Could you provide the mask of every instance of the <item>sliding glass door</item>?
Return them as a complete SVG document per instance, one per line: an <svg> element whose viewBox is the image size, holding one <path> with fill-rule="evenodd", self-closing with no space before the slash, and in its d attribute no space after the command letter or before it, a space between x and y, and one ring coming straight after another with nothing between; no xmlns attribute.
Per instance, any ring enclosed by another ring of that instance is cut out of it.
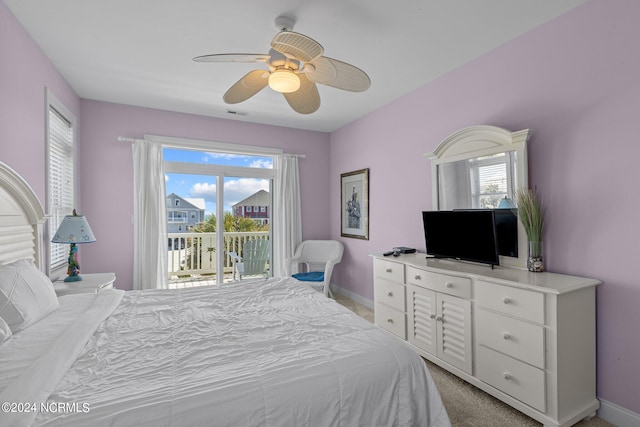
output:
<svg viewBox="0 0 640 427"><path fill-rule="evenodd" d="M270 262L272 258L271 235L271 195L272 179L260 179L245 176L241 177L224 177L224 242L226 254L236 253L236 258L229 258L232 270L232 277L238 279L251 278L271 275Z"/></svg>
<svg viewBox="0 0 640 427"><path fill-rule="evenodd" d="M167 235L168 265L169 283L195 281L195 279L204 280L215 280L218 262L216 255L217 248L215 215L211 215L207 208L207 195L198 192L198 188L215 188L217 176L176 173L167 172L165 178L166 183Z"/></svg>
<svg viewBox="0 0 640 427"><path fill-rule="evenodd" d="M241 264L248 241L255 240L264 240L269 243L267 249L269 260L271 252L270 238L272 185L273 179L273 162L271 156L164 148L166 191L167 195L168 269L170 287L184 286L184 283L219 283L234 279L234 270L249 264Z"/></svg>

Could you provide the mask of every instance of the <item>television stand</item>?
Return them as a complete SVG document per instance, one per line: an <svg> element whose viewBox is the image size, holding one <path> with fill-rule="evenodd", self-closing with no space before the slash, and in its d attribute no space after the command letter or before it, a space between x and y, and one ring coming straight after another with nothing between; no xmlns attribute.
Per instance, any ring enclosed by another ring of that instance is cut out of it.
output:
<svg viewBox="0 0 640 427"><path fill-rule="evenodd" d="M401 255L393 259L373 254L375 319L377 325L411 344L420 355L547 426L560 427L570 426L594 413L600 404L596 397L595 290L599 280L546 272L538 273L507 267L487 269L484 265L429 257L417 253Z"/></svg>

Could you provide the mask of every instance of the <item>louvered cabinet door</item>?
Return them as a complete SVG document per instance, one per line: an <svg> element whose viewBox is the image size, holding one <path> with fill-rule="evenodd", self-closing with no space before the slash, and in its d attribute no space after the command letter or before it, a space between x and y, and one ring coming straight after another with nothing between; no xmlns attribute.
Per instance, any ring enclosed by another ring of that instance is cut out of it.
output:
<svg viewBox="0 0 640 427"><path fill-rule="evenodd" d="M436 321L437 315L436 292L420 287L413 285L407 285L407 291L406 295L407 301L407 312L408 324L407 333L409 342L419 348L435 356L437 353Z"/></svg>
<svg viewBox="0 0 640 427"><path fill-rule="evenodd" d="M437 309L436 324L438 341L437 342L437 356L441 359L462 370L467 373L472 374L471 321L471 301L449 295L438 293L436 294Z"/></svg>

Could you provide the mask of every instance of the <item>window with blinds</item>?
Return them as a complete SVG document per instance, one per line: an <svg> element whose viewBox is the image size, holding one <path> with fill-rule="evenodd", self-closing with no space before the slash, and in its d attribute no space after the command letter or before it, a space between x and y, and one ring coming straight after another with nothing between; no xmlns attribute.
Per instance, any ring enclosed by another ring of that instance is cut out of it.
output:
<svg viewBox="0 0 640 427"><path fill-rule="evenodd" d="M71 214L76 204L75 189L75 118L60 103L48 101L47 134L47 168L48 172L47 197L48 212L50 216L48 230L50 272L65 267L67 262L69 246L60 244L50 243L51 238L56 231L65 215Z"/></svg>
<svg viewBox="0 0 640 427"><path fill-rule="evenodd" d="M495 155L471 159L469 167L472 193L473 208L490 209L496 209L501 199L505 197L513 198L513 189L508 188L509 178L513 173L508 166L511 163L509 159L510 153L500 153Z"/></svg>

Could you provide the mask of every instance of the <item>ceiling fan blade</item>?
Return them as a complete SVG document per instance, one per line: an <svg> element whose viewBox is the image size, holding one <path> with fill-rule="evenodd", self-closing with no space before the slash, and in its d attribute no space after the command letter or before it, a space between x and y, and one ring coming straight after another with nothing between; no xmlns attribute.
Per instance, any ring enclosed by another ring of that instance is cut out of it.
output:
<svg viewBox="0 0 640 427"><path fill-rule="evenodd" d="M304 62L308 62L322 55L324 51L323 47L316 41L302 34L290 31L282 31L273 38L271 45L274 49L288 57Z"/></svg>
<svg viewBox="0 0 640 427"><path fill-rule="evenodd" d="M265 87L268 83L269 72L265 70L253 70L247 74L227 90L223 97L224 102L230 104L234 104L245 101Z"/></svg>
<svg viewBox="0 0 640 427"><path fill-rule="evenodd" d="M311 81L335 87L339 89L355 92L359 92L367 90L370 86L371 82L367 74L360 69L350 64L323 56L310 61L310 65L305 73Z"/></svg>
<svg viewBox="0 0 640 427"><path fill-rule="evenodd" d="M270 55L266 54L235 53L229 54L213 54L194 57L192 61L201 62L238 62L245 63L262 62L266 62L270 59Z"/></svg>
<svg viewBox="0 0 640 427"><path fill-rule="evenodd" d="M309 114L317 111L320 106L320 96L316 84L308 79L304 74L299 74L301 85L297 91L289 93L282 93L293 110L301 114Z"/></svg>

